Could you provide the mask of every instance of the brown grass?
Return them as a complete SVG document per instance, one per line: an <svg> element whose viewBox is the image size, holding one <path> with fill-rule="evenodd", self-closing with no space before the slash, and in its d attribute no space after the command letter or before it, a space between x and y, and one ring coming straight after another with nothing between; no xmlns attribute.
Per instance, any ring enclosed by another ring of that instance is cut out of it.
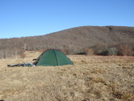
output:
<svg viewBox="0 0 134 101"><path fill-rule="evenodd" d="M85 56L71 55L67 56L74 62L74 65L61 66L57 66L53 67L54 66L38 67L8 67L5 65L10 64L15 64L25 62L32 62L32 59L37 57L40 53L41 52L26 52L25 54L25 58L11 59L1 59L0 64L1 62L0 71L0 100L2 99L5 101L133 101L134 99L134 57L129 57L125 56L121 57L115 56Z"/></svg>

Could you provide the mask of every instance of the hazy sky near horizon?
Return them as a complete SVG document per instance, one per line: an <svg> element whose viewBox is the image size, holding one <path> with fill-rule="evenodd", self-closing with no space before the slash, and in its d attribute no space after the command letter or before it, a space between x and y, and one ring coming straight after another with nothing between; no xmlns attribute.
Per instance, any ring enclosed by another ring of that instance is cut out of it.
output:
<svg viewBox="0 0 134 101"><path fill-rule="evenodd" d="M109 25L116 26L125 26L134 27L134 0L0 0L0 38L24 37L27 36L43 35L59 31L70 28L82 26L105 26Z"/></svg>

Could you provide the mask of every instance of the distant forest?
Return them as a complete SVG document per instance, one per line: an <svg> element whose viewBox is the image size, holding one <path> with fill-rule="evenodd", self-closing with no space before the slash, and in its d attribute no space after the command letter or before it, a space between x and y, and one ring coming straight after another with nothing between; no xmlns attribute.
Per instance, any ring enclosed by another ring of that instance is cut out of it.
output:
<svg viewBox="0 0 134 101"><path fill-rule="evenodd" d="M62 51L66 54L77 54L94 55L92 54L99 55L124 55L133 56L134 54L134 27L113 26L105 26L101 27L97 26L84 26L80 27L77 27L60 31L59 32L51 33L46 35L38 36L25 37L17 38L4 39L0 39L0 58L7 58L11 57L18 56L18 55L24 57L24 55L23 55L25 51L31 51L35 50L40 51L44 51L48 49L58 49Z"/></svg>

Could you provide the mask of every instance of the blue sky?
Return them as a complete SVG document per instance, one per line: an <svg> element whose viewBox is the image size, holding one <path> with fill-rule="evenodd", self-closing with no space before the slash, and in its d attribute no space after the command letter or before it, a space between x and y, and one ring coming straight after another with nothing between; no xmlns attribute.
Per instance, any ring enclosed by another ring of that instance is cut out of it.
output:
<svg viewBox="0 0 134 101"><path fill-rule="evenodd" d="M43 35L59 31L70 28L82 26L105 26L109 25L118 26L127 26L134 27L134 0L0 0L0 38L24 37L27 36Z"/></svg>

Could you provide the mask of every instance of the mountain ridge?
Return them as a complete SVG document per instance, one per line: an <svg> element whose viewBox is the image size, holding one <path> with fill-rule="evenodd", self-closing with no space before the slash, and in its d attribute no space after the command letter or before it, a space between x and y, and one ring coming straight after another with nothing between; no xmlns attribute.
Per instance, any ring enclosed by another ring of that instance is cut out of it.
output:
<svg viewBox="0 0 134 101"><path fill-rule="evenodd" d="M28 51L35 50L46 50L51 48L52 49L58 49L70 52L72 54L78 53L82 51L87 48L98 45L102 45L106 46L115 45L122 43L130 43L134 41L134 27L115 26L79 26L81 27L76 27L59 31L44 35L27 37L16 38L4 39L0 39L0 47L1 47L0 51L6 50L10 51L19 50L30 50Z"/></svg>

